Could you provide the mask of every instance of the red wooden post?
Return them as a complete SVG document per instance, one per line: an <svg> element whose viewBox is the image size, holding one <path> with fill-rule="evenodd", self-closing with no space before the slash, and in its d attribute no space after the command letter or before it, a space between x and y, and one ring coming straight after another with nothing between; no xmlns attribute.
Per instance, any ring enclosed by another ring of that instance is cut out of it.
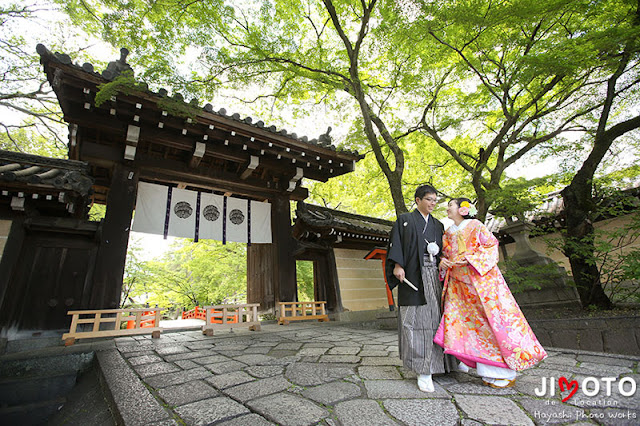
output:
<svg viewBox="0 0 640 426"><path fill-rule="evenodd" d="M395 310L395 305L392 292L391 291L388 284L386 274L386 269L385 267L387 250L380 248L373 248L365 257L365 259L381 259L382 263L383 276L384 278L389 308L390 312Z"/></svg>

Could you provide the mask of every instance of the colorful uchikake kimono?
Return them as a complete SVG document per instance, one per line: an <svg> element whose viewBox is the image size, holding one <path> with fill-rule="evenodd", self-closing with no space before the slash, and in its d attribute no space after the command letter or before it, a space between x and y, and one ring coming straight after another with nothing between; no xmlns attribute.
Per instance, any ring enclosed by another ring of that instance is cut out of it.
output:
<svg viewBox="0 0 640 426"><path fill-rule="evenodd" d="M519 371L533 366L545 358L547 354L538 341L511 293L497 265L498 259L498 241L490 231L479 221L474 219L466 219L458 226L452 225L443 235L443 256L453 261L466 259L470 265L452 267L447 271L443 291L444 313L435 337L434 342L443 347L446 354L451 354L470 367L476 368L476 363Z"/></svg>

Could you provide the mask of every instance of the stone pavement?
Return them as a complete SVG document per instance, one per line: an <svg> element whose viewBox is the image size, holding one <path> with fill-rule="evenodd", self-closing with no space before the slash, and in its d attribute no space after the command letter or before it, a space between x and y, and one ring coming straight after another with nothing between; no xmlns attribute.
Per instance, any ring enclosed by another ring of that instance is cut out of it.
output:
<svg viewBox="0 0 640 426"><path fill-rule="evenodd" d="M462 425L498 424L502 425L573 424L640 425L640 391L635 389L640 382L638 371L640 357L623 356L580 351L548 349L549 358L535 368L519 373L515 388L493 389L485 386L472 368L469 374L458 372L434 377L436 392L429 394L418 390L414 373L404 370L398 357L397 336L394 331L360 328L354 325L306 322L280 326L273 324L263 325L261 332L250 332L245 329L218 332L214 337L206 337L198 330L163 333L159 340L144 336L120 338L102 344L97 356L100 368L122 420L127 425L155 424L160 425L180 424L263 425L275 424L290 425ZM547 387L545 394L537 395L536 389L541 392L543 380ZM562 402L574 388L576 393ZM553 394L549 389L551 380L554 388Z"/></svg>

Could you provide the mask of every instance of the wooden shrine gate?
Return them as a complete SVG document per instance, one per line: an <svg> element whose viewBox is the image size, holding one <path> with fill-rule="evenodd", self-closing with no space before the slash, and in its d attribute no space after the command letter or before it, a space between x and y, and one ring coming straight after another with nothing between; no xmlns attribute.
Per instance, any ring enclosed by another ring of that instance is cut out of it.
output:
<svg viewBox="0 0 640 426"><path fill-rule="evenodd" d="M97 74L91 64L75 65L67 55L50 52L43 44L36 47L47 78L57 97L69 127L69 159L86 163L89 175L94 181L91 190L91 202L106 204L106 215L95 236L96 246L92 261L81 282L90 282L92 306L68 306L74 309L118 308L132 216L135 207L138 181L271 203L272 244L251 244L247 250L248 303L260 303L261 310L270 310L280 301L293 302L296 297L295 262L292 255L296 244L291 231L290 200L304 200L309 192L299 184L302 178L324 181L351 171L362 156L356 152L336 149L327 134L311 140L237 114L228 115L223 108L215 112L210 103L201 108L196 98L187 103L179 93L170 96L163 88L156 94L141 86L126 95L117 91L117 78L123 70L132 70L126 62L127 50L123 49L120 59L110 63L105 71ZM95 103L98 86L110 83L116 87L116 93L101 104ZM0 293L0 298L14 292L21 282L7 282ZM16 324L16 318L4 318L0 328Z"/></svg>

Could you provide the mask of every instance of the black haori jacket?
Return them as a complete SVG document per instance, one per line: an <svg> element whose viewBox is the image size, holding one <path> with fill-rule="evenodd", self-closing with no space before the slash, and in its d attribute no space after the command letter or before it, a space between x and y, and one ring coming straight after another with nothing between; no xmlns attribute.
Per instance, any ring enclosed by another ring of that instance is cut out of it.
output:
<svg viewBox="0 0 640 426"><path fill-rule="evenodd" d="M398 306L423 305L427 303L424 296L421 270L426 246L423 235L425 223L423 216L417 209L412 212L400 215L392 229L388 246L385 270L389 287L392 291L398 284ZM405 283L401 283L393 274L393 270L396 263L400 264L404 269L406 278L419 289L418 293ZM436 260L438 263L442 250L442 238L444 231L444 226L440 221L431 215L436 228L436 242L440 249Z"/></svg>

